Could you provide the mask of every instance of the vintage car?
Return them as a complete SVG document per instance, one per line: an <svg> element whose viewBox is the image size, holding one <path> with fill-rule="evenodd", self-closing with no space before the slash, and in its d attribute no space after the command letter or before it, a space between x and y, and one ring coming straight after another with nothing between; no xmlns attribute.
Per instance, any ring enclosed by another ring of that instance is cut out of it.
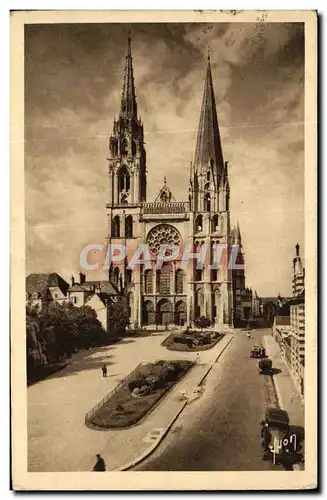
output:
<svg viewBox="0 0 327 500"><path fill-rule="evenodd" d="M258 368L259 374L272 374L273 369L272 368L272 360L268 358L263 358L265 359L261 359L258 364Z"/></svg>
<svg viewBox="0 0 327 500"><path fill-rule="evenodd" d="M254 345L251 350L250 353L250 357L253 358L261 358L266 357L265 348L261 346Z"/></svg>
<svg viewBox="0 0 327 500"><path fill-rule="evenodd" d="M265 413L265 418L261 423L261 443L264 449L264 459L271 459L275 462L287 454L292 453L292 447L296 449L296 435L289 436L289 417L286 411L278 408L268 407Z"/></svg>

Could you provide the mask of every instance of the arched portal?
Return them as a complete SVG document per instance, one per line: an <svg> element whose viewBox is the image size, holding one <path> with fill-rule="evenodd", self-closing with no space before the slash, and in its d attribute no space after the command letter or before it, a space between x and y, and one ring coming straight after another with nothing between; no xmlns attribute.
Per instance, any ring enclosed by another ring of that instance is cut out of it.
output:
<svg viewBox="0 0 327 500"><path fill-rule="evenodd" d="M184 301L178 301L175 306L175 310L174 319L176 325L183 326L186 322L187 318L186 311L186 305Z"/></svg>
<svg viewBox="0 0 327 500"><path fill-rule="evenodd" d="M172 306L171 302L167 299L162 299L157 303L157 307L156 311L157 315L157 324L162 325L166 325L172 323Z"/></svg>
<svg viewBox="0 0 327 500"><path fill-rule="evenodd" d="M143 307L142 315L143 317L143 323L144 325L148 325L155 324L155 318L154 305L152 301L148 300L144 302Z"/></svg>

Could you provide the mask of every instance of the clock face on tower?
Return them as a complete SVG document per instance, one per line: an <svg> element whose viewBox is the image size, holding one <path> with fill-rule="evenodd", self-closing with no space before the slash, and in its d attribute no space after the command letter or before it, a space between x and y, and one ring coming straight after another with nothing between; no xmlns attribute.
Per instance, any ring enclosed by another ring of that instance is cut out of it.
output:
<svg viewBox="0 0 327 500"><path fill-rule="evenodd" d="M161 246L166 245L173 245L179 248L181 244L181 238L180 234L176 228L170 225L166 224L159 224L149 231L147 238L147 242L150 252L156 256ZM169 255L173 252L168 248L165 255Z"/></svg>

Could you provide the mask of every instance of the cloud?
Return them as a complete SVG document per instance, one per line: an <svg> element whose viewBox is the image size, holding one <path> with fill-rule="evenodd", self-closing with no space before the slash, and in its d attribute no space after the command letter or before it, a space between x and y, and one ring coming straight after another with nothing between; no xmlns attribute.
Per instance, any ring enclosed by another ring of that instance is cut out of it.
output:
<svg viewBox="0 0 327 500"><path fill-rule="evenodd" d="M304 153L304 111L303 26L299 24L275 23L232 23L212 24L140 24L132 26L132 45L138 112L144 122L148 173L148 200L154 199L166 176L175 197L180 200L187 200L189 167L194 151L203 90L207 52L209 46L224 157L230 164L231 205L232 221L240 220L246 254L247 280L262 296L277 293L289 294L291 289L290 273L294 244L303 242ZM103 241L107 230L105 208L108 194L106 157L113 119L119 112L128 25L115 24L31 25L26 27L25 59L26 181L27 252L27 271L58 269L65 273L76 268L76 255L83 244L95 239Z"/></svg>

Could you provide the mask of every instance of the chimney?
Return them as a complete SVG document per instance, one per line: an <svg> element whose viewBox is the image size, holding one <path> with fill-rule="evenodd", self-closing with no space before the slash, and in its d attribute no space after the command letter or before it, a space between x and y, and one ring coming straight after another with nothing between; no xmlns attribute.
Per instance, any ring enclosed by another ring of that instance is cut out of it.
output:
<svg viewBox="0 0 327 500"><path fill-rule="evenodd" d="M71 281L73 287L75 283L75 281L74 274L73 276L72 274Z"/></svg>
<svg viewBox="0 0 327 500"><path fill-rule="evenodd" d="M80 284L82 285L84 284L86 280L86 276L85 274L80 272L79 275L80 280Z"/></svg>

